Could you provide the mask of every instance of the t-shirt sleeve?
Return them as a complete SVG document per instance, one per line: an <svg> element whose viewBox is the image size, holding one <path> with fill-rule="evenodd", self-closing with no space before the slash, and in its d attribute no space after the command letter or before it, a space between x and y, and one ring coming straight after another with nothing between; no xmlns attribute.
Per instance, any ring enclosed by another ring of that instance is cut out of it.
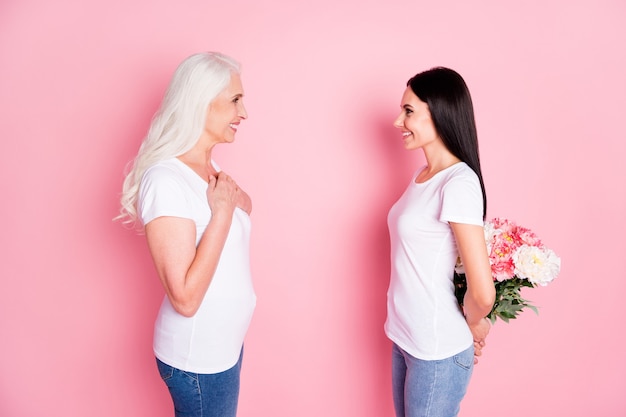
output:
<svg viewBox="0 0 626 417"><path fill-rule="evenodd" d="M168 216L186 218L193 218L186 200L187 200L184 190L184 184L181 178L173 171L165 167L160 167L156 166L147 170L141 182L139 191L138 202L138 212L141 220L144 226L156 218L164 216Z"/></svg>
<svg viewBox="0 0 626 417"><path fill-rule="evenodd" d="M483 198L480 183L477 177L464 176L460 176L451 179L443 188L442 193L442 208L440 214L439 220L443 222L450 222L477 225L483 226Z"/></svg>

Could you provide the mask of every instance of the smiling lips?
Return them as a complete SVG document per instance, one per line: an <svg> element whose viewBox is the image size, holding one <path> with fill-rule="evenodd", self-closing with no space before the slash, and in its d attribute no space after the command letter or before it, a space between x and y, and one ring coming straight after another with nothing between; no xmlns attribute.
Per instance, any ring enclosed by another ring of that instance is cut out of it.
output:
<svg viewBox="0 0 626 417"><path fill-rule="evenodd" d="M411 135L412 133L409 131L405 131L407 132L402 132L402 135L403 139L404 139Z"/></svg>
<svg viewBox="0 0 626 417"><path fill-rule="evenodd" d="M233 130L237 131L238 126L237 125L239 124L231 123L229 125Z"/></svg>

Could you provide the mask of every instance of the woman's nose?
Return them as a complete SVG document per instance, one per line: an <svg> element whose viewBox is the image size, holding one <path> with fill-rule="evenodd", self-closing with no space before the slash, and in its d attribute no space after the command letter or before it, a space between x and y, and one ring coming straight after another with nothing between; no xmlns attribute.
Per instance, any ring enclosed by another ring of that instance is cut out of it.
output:
<svg viewBox="0 0 626 417"><path fill-rule="evenodd" d="M399 115L395 121L394 120L394 124L393 122L394 127L399 128L403 128L403 119L402 115Z"/></svg>
<svg viewBox="0 0 626 417"><path fill-rule="evenodd" d="M243 119L247 119L248 115L244 105L241 103L239 112L239 116Z"/></svg>

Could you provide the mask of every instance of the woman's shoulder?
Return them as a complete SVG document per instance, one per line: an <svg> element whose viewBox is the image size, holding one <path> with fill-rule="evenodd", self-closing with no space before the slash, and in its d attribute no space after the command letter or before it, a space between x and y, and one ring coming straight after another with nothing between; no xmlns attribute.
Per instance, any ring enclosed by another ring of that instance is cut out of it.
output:
<svg viewBox="0 0 626 417"><path fill-rule="evenodd" d="M476 173L464 162L458 162L450 167L450 169L446 170L446 174L445 176L447 180L463 179L474 180L478 181L478 177Z"/></svg>
<svg viewBox="0 0 626 417"><path fill-rule="evenodd" d="M147 168L142 178L142 184L149 183L153 184L172 183L180 183L184 181L186 174L182 162L178 161L177 158L170 158L155 163Z"/></svg>
<svg viewBox="0 0 626 417"><path fill-rule="evenodd" d="M470 189L480 191L480 181L476 173L464 162L460 162L448 168L442 177L440 183L441 190L466 189Z"/></svg>
<svg viewBox="0 0 626 417"><path fill-rule="evenodd" d="M174 157L157 162L153 164L147 168L144 176L170 176L168 175L180 176L185 173L185 169L184 163Z"/></svg>
<svg viewBox="0 0 626 417"><path fill-rule="evenodd" d="M179 162L177 158L174 157L163 160L154 163L148 167L147 171L151 171L176 170L179 166Z"/></svg>

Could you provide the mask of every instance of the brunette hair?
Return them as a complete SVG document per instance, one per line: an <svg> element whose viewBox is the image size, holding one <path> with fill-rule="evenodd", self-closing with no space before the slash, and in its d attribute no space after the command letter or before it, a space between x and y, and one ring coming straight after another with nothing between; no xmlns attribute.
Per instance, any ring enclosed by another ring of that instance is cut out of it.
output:
<svg viewBox="0 0 626 417"><path fill-rule="evenodd" d="M479 151L473 107L469 90L461 75L451 69L443 67L436 67L429 70L419 73L410 79L407 84L418 98L428 105L432 120L436 130L448 150L471 168L475 172L479 179L483 197L483 220L486 216L487 202L485 188L480 165Z"/></svg>

